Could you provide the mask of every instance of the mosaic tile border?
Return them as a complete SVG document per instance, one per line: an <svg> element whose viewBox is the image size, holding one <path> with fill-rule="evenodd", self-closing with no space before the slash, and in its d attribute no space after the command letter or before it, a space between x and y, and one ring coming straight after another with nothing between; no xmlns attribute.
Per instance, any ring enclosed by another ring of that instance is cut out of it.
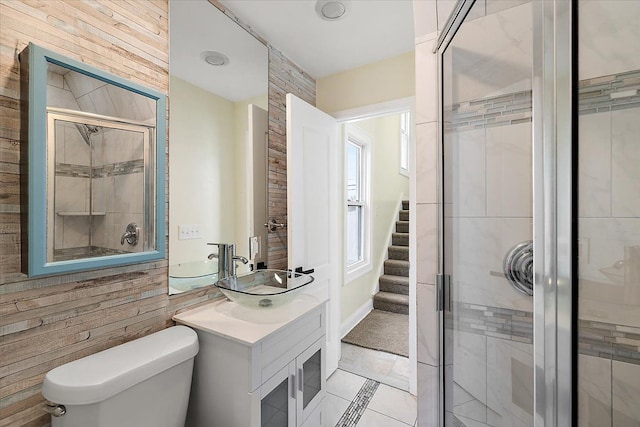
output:
<svg viewBox="0 0 640 427"><path fill-rule="evenodd" d="M57 176L81 178L90 178L91 174L91 170L90 166L86 165L82 165L62 163L56 163L55 168L55 175Z"/></svg>
<svg viewBox="0 0 640 427"><path fill-rule="evenodd" d="M373 380L367 379L338 422L337 422L336 427L355 427L360 419L380 384L379 382Z"/></svg>
<svg viewBox="0 0 640 427"><path fill-rule="evenodd" d="M640 108L640 70L636 70L618 74L599 77L580 81L578 86L579 98L578 106L580 115L612 111L630 108Z"/></svg>
<svg viewBox="0 0 640 427"><path fill-rule="evenodd" d="M454 308L454 313L446 312L448 326L460 331L529 344L533 344L533 313L525 311L458 302ZM578 322L578 352L582 354L640 365L640 327L635 327L581 319Z"/></svg>
<svg viewBox="0 0 640 427"><path fill-rule="evenodd" d="M55 174L57 176L73 177L82 178L97 178L131 174L144 172L144 159L138 159L127 161L114 163L106 165L93 167L92 175L90 166L64 163L57 163Z"/></svg>
<svg viewBox="0 0 640 427"><path fill-rule="evenodd" d="M578 321L578 345L579 353L582 354L640 365L640 327L634 327L581 319Z"/></svg>
<svg viewBox="0 0 640 427"><path fill-rule="evenodd" d="M532 90L525 90L512 93L453 104L450 111L445 112L445 133L524 123L532 122ZM578 83L579 101L579 115L633 108L640 108L640 69L627 72L583 80Z"/></svg>
<svg viewBox="0 0 640 427"><path fill-rule="evenodd" d="M144 159L138 159L134 160L119 162L93 168L93 177L95 178L116 176L120 175L124 175L144 172Z"/></svg>
<svg viewBox="0 0 640 427"><path fill-rule="evenodd" d="M507 94L454 104L450 112L445 112L445 133L456 131L461 131L479 129L490 127L527 123L532 122L532 90L527 90Z"/></svg>
<svg viewBox="0 0 640 427"><path fill-rule="evenodd" d="M454 314L452 315L447 312L446 316L452 316L448 319L454 320L453 325L456 330L497 338L529 344L533 344L533 313L525 311L458 302L454 308Z"/></svg>

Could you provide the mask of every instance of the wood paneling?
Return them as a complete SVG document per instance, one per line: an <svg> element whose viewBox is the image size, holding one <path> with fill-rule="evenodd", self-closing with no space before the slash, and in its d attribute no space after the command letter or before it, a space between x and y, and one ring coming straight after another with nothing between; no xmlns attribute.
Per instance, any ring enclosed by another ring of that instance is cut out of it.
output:
<svg viewBox="0 0 640 427"><path fill-rule="evenodd" d="M268 90L269 104L269 144L268 167L268 216L280 223L287 223L287 173L286 150L286 93L292 93L315 107L316 99L316 84L314 79L291 61L273 46L269 46L269 86ZM270 232L267 239L268 249L268 267L276 269L286 269L288 265L287 258L287 228Z"/></svg>
<svg viewBox="0 0 640 427"><path fill-rule="evenodd" d="M20 66L17 55L31 42L164 93L168 93L168 0L0 0L0 426L43 426L49 424L49 416L42 411L41 383L47 371L71 361L171 326L173 314L207 302L217 294L213 289L203 289L168 297L167 260L33 279L21 273L22 216L26 211L21 202L20 176L27 170L23 154L26 142L21 140ZM284 96L289 91L315 105L315 81L270 45L269 119L270 149L269 216L286 221L286 134ZM269 259L275 267L286 268L286 232L279 231L269 235ZM226 13L246 28L228 9Z"/></svg>

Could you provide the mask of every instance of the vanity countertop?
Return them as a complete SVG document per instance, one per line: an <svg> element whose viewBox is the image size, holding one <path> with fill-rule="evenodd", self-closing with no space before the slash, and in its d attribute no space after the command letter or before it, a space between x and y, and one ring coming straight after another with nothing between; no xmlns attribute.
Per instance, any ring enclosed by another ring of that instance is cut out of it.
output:
<svg viewBox="0 0 640 427"><path fill-rule="evenodd" d="M245 307L236 303L223 299L173 316L173 320L180 324L186 325L200 331L205 331L220 336L251 346L305 315L317 307L323 304L326 300L302 293L289 303L278 307L266 307L258 309Z"/></svg>

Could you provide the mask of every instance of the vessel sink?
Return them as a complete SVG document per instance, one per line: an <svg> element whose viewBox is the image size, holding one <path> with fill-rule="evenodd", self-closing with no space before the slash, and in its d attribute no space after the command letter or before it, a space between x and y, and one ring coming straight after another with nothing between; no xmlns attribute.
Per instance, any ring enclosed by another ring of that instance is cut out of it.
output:
<svg viewBox="0 0 640 427"><path fill-rule="evenodd" d="M225 278L217 281L215 285L228 299L242 305L257 308L280 306L293 300L299 291L314 281L313 276L306 274L280 270L267 269L258 270L242 275Z"/></svg>

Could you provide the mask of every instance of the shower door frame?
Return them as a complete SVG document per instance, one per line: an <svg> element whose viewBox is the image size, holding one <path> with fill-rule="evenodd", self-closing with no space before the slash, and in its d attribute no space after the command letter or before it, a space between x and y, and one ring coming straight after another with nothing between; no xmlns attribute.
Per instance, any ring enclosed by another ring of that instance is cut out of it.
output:
<svg viewBox="0 0 640 427"><path fill-rule="evenodd" d="M532 118L533 140L533 224L534 258L534 425L538 427L577 426L577 304L577 147L576 90L577 50L575 46L577 30L575 0L533 1L533 47ZM438 145L440 152L438 183L441 205L439 211L439 276L444 277L444 228L443 85L442 56L477 0L458 0L434 47L438 63L439 112ZM438 304L441 311L451 303L447 280L437 280ZM440 365L440 425L444 425L445 404L444 387L445 365L443 361ZM444 361L444 323L441 315L440 330L440 360Z"/></svg>

